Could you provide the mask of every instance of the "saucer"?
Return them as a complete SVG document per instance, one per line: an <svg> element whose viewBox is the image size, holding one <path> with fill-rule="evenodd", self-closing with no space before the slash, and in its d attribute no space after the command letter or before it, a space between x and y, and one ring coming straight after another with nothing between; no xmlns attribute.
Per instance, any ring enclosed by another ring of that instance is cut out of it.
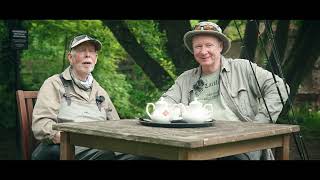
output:
<svg viewBox="0 0 320 180"><path fill-rule="evenodd" d="M179 118L175 118L171 120L170 119L170 123L172 121L184 120L183 119L182 117L177 117Z"/></svg>
<svg viewBox="0 0 320 180"><path fill-rule="evenodd" d="M189 123L183 120L174 120L168 123L158 123L154 122L149 119L147 119L139 118L139 123L145 126L157 127L172 128L192 128L209 127L214 126L215 121L212 119L209 121L208 121L201 123Z"/></svg>
<svg viewBox="0 0 320 180"><path fill-rule="evenodd" d="M188 120L184 120L188 123L204 123L212 121L214 119L209 118L209 119L199 121L195 120L189 120L191 119Z"/></svg>

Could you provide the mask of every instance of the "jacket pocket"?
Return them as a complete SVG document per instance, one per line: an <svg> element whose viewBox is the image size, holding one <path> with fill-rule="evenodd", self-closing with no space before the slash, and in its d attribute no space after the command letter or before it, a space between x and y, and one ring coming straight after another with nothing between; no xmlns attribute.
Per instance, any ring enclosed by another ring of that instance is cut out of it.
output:
<svg viewBox="0 0 320 180"><path fill-rule="evenodd" d="M244 94L242 93L247 91L247 89L243 87L241 87L236 90L231 91L231 96L234 98L236 98L240 96L240 94Z"/></svg>
<svg viewBox="0 0 320 180"><path fill-rule="evenodd" d="M241 87L236 90L231 91L231 95L234 101L238 107L241 112L241 114L246 115L244 116L250 117L252 116L250 112L252 111L248 108L251 108L249 101L248 92L246 88L245 87Z"/></svg>

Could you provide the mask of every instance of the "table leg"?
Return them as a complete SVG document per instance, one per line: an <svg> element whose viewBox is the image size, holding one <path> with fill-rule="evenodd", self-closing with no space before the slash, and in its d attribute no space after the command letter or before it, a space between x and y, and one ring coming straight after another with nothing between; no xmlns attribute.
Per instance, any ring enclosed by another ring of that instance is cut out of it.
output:
<svg viewBox="0 0 320 180"><path fill-rule="evenodd" d="M75 149L74 145L71 145L70 142L70 137L69 133L65 132L61 132L60 147L60 160L73 160L75 155Z"/></svg>
<svg viewBox="0 0 320 180"><path fill-rule="evenodd" d="M275 148L276 160L289 160L290 140L290 134L286 134L282 136L284 137L283 138L282 147L279 147Z"/></svg>

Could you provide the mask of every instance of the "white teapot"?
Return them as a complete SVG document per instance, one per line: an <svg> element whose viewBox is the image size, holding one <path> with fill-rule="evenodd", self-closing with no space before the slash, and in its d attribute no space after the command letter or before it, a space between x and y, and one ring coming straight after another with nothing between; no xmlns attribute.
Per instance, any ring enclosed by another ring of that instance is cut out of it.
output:
<svg viewBox="0 0 320 180"><path fill-rule="evenodd" d="M166 101L165 102L163 97L161 97L159 101L154 104L155 103L147 103L146 110L146 112L149 116L153 122L162 123L168 123L170 122L171 114L170 116L169 106L167 102ZM154 110L151 114L149 111L149 107L152 106Z"/></svg>
<svg viewBox="0 0 320 180"><path fill-rule="evenodd" d="M190 123L201 123L212 120L213 107L212 104L206 104L204 105L195 98L195 100L190 103L189 106L186 106L180 103L180 106L182 110L182 119ZM209 106L210 110L208 108Z"/></svg>

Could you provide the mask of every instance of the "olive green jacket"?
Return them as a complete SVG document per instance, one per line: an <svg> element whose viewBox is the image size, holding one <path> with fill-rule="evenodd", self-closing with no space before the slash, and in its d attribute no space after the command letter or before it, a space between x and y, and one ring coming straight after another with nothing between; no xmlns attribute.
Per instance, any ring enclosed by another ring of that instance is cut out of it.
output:
<svg viewBox="0 0 320 180"><path fill-rule="evenodd" d="M52 139L57 132L57 131L52 129L52 125L58 123L58 117L59 111L66 98L62 96L65 92L65 89L61 80L58 73L50 77L44 82L39 91L36 103L34 107L33 113L32 128L35 138L43 142L52 143ZM87 104L96 104L96 95L103 96L105 97L105 101L103 101L101 105L101 109L106 113L104 120L111 119L120 119L118 114L107 92L99 85L97 81L93 80L93 83L90 95L88 97L88 93L81 89L72 82L72 87L70 87L71 102L72 106L76 101L78 108L80 103ZM62 73L64 80L72 80L69 70L70 66ZM80 111L80 109L76 109L75 111Z"/></svg>
<svg viewBox="0 0 320 180"><path fill-rule="evenodd" d="M242 59L236 59L226 58L222 56L221 58L220 79L220 92L229 108L235 113L240 120L245 122L266 123L272 123L270 119L262 99L262 95L265 100L272 118L274 124L282 110L283 106L273 78L272 73L258 66L254 63L251 63L261 89L261 94L260 92L252 70L248 60ZM198 80L200 78L201 68L199 67L184 72L176 79L175 83L167 92L162 95L166 101L173 103L181 103L188 105L193 99L193 86ZM288 96L282 79L275 74L279 89L283 98L284 102L287 100ZM265 159L273 159L273 157L268 157Z"/></svg>

